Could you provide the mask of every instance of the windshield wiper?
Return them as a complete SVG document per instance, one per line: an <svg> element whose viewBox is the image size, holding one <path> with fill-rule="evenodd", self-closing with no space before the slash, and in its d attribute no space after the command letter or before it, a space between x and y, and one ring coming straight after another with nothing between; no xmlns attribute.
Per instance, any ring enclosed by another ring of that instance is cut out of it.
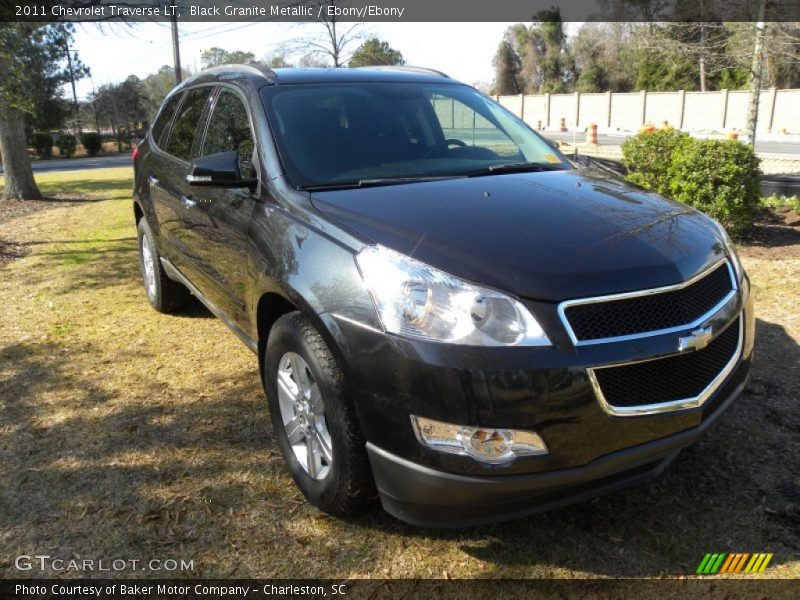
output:
<svg viewBox="0 0 800 600"><path fill-rule="evenodd" d="M564 170L565 167L561 164L540 163L532 162L526 162L522 163L511 163L492 165L478 171L475 171L469 174L472 177L498 174L522 172L554 171L559 170Z"/></svg>
<svg viewBox="0 0 800 600"><path fill-rule="evenodd" d="M333 182L325 184L317 184L298 186L297 190L310 192L319 191L373 187L434 181L465 177L465 175L446 175L442 176L395 177L382 178L364 179L345 182Z"/></svg>

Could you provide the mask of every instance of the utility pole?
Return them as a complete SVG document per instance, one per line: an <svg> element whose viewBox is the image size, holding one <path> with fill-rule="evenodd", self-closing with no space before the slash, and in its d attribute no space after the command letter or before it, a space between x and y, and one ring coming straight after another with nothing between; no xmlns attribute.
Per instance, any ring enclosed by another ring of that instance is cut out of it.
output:
<svg viewBox="0 0 800 600"><path fill-rule="evenodd" d="M700 17L701 21L700 28L700 55L699 59L700 79L700 91L703 92L707 91L706 57L708 33L705 21L705 4L704 0L700 0Z"/></svg>
<svg viewBox="0 0 800 600"><path fill-rule="evenodd" d="M171 16L171 23L173 47L174 63L176 86L180 84L182 80L182 73L180 57L178 28L176 7L175 4L175 0L171 0L172 13Z"/></svg>
<svg viewBox="0 0 800 600"><path fill-rule="evenodd" d="M746 126L747 130L749 143L755 147L759 100L763 70L763 55L764 41L766 29L765 18L766 0L759 0L759 6L758 19L756 26L753 60L750 75L749 96L747 122Z"/></svg>
<svg viewBox="0 0 800 600"><path fill-rule="evenodd" d="M79 135L82 135L82 128L80 118L76 89L75 79L68 38L65 35L64 41L65 45L71 84L73 99L73 107L75 112L76 122L76 128Z"/></svg>

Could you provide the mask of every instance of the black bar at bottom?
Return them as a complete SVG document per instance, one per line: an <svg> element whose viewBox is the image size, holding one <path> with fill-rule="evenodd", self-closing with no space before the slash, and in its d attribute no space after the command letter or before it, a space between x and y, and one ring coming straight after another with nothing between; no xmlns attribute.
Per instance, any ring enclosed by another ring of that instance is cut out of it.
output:
<svg viewBox="0 0 800 600"><path fill-rule="evenodd" d="M84 579L0 579L0 598L7 600L57 599L62 600L131 600L236 599L259 600L282 598L382 599L387 598L466 598L472 600L504 598L643 598L766 598L778 600L800 598L800 580L751 579L747 576L726 579L703 577L688 579L479 580L406 579L402 580L266 579Z"/></svg>

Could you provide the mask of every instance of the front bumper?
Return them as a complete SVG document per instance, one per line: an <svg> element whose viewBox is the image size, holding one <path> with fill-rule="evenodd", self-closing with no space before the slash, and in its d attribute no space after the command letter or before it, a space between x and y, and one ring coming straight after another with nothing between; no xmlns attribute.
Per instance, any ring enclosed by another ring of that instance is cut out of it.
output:
<svg viewBox="0 0 800 600"><path fill-rule="evenodd" d="M599 495L659 474L681 449L701 435L743 389L751 363L755 322L748 284L740 296L708 321L719 332L739 317L744 320L740 359L717 389L699 407L647 415L615 416L602 407L590 380L588 369L675 354L679 336L689 334L689 330L617 343L575 348L562 332L554 307L542 305L533 307L555 346L546 348L483 348L459 347L401 339L361 325L346 315L320 314L345 370L380 495L386 510L403 520L419 524L456 526L510 518ZM541 435L548 447L548 455L521 457L502 465L488 465L467 457L437 452L418 443L408 415L412 414L450 423L531 430Z"/></svg>
<svg viewBox="0 0 800 600"><path fill-rule="evenodd" d="M432 469L394 455L372 444L367 443L367 450L383 508L398 519L415 525L443 527L461 527L513 519L585 500L645 481L659 475L682 449L697 440L742 391L746 382L742 380L699 427L602 457L584 466L536 474L499 477L474 477L452 474Z"/></svg>

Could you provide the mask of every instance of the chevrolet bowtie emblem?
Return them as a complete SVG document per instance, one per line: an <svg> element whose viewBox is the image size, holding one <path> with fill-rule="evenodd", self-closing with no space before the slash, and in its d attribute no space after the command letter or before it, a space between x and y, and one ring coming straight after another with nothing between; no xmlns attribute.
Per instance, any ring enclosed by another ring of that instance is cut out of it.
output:
<svg viewBox="0 0 800 600"><path fill-rule="evenodd" d="M708 345L713 335L713 330L711 326L700 328L691 332L689 336L679 338L678 349L679 351L683 351L692 349L697 350L701 349Z"/></svg>

